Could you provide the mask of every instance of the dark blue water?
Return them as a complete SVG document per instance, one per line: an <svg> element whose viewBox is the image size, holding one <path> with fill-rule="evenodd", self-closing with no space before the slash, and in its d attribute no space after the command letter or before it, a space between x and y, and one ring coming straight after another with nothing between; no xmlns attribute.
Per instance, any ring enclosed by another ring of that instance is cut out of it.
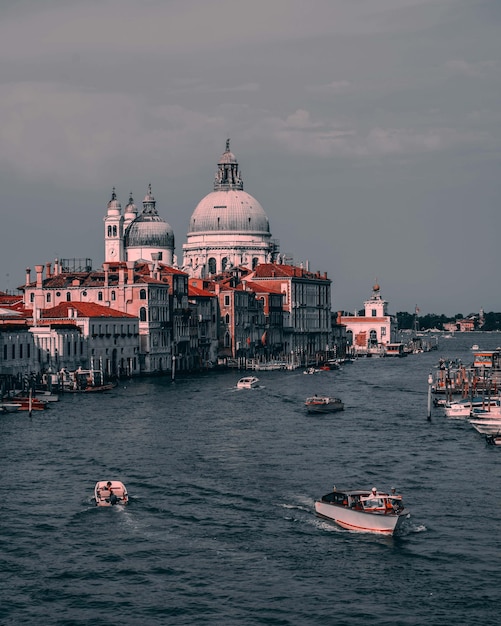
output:
<svg viewBox="0 0 501 626"><path fill-rule="evenodd" d="M501 498L501 450L490 446L463 420L448 420L435 408L427 421L427 378L440 356L470 360L472 343L485 349L498 347L499 335L468 334L442 341L439 351L400 359L363 359L338 371L306 376L301 372L260 372L261 389L235 391L239 372L215 373L200 378L131 380L104 396L66 395L48 411L0 417L1 516L0 529L0 623L4 625L33 624L56 625L133 625L256 624L271 625L356 624L499 625ZM313 501L334 486L398 488L412 514L402 536L392 538L346 532L314 516ZM126 509L94 507L92 497L94 482L106 478L123 480L132 500ZM306 416L301 403L314 392L341 396L347 408L342 414Z"/></svg>

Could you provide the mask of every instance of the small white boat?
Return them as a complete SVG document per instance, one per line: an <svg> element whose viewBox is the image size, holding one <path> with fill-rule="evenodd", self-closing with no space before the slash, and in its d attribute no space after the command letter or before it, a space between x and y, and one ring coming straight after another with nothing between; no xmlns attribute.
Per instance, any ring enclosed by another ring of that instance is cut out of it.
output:
<svg viewBox="0 0 501 626"><path fill-rule="evenodd" d="M344 410L344 404L339 397L321 396L315 395L306 399L305 404L308 413L327 413L340 411Z"/></svg>
<svg viewBox="0 0 501 626"><path fill-rule="evenodd" d="M490 420L488 419L470 419L469 422L476 431L482 434L496 434L501 431L501 419L494 419Z"/></svg>
<svg viewBox="0 0 501 626"><path fill-rule="evenodd" d="M22 405L18 403L14 403L2 402L4 403L0 403L0 412L9 413L17 412L17 411L21 410L22 406Z"/></svg>
<svg viewBox="0 0 501 626"><path fill-rule="evenodd" d="M479 348L478 344L474 344L471 349L474 351L478 351L479 349Z"/></svg>
<svg viewBox="0 0 501 626"><path fill-rule="evenodd" d="M323 370L317 368L311 367L310 367L303 371L304 375L305 374L311 375L323 371Z"/></svg>
<svg viewBox="0 0 501 626"><path fill-rule="evenodd" d="M97 506L105 506L124 505L128 504L128 494L125 486L122 482L114 480L115 481L107 481L103 480L97 482L94 489L94 495Z"/></svg>
<svg viewBox="0 0 501 626"><path fill-rule="evenodd" d="M370 490L361 490L339 491L335 486L333 491L325 495L319 500L315 502L315 510L318 516L333 521L343 528L354 531L393 535L399 528L404 520L409 517L409 513L404 507L401 496L396 494L394 488L390 494L378 491L375 487Z"/></svg>
<svg viewBox="0 0 501 626"><path fill-rule="evenodd" d="M447 402L444 406L444 412L447 417L454 418L469 417L474 409L484 409L489 410L495 407L499 406L499 399L487 399L479 397L475 397L470 399L465 399L451 402Z"/></svg>
<svg viewBox="0 0 501 626"><path fill-rule="evenodd" d="M257 387L259 383L259 379L257 377L253 376L242 377L237 383L236 386L239 389L249 389Z"/></svg>

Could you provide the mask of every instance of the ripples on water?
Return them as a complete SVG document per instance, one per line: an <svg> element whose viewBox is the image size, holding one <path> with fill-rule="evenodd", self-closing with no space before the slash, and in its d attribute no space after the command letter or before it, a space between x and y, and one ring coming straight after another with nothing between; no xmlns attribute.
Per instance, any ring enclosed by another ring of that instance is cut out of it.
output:
<svg viewBox="0 0 501 626"><path fill-rule="evenodd" d="M427 421L427 377L440 356L469 359L472 342L486 349L497 347L498 336L479 333L441 342L440 351L401 359L363 359L338 371L306 376L300 372L260 372L261 388L235 391L238 372L216 373L197 378L129 381L105 396L66 396L44 413L0 416L0 464L2 475L0 622L6 625L29 624L59 625L262 624L267 625L358 624L369 620L371 624L499 625L498 609L501 507L499 449L487 446L481 436L463 421L445 419L438 408ZM401 536L392 538L347 532L313 515L314 499L333 487L398 487L412 513ZM106 478L122 479L129 489L130 507L97 509L91 500L95 481ZM301 403L312 393L340 395L347 410L331 416L306 416Z"/></svg>

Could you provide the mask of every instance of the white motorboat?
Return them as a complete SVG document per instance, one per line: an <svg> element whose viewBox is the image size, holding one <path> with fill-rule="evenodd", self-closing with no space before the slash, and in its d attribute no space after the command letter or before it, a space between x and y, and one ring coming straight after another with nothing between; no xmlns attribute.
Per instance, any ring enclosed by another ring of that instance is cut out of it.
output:
<svg viewBox="0 0 501 626"><path fill-rule="evenodd" d="M259 380L257 377L253 376L242 377L237 383L236 386L239 389L249 389L257 387L259 384Z"/></svg>
<svg viewBox="0 0 501 626"><path fill-rule="evenodd" d="M128 494L125 486L122 482L114 480L112 481L107 481L103 480L97 482L94 489L94 493L95 501L97 506L105 506L124 505L128 504Z"/></svg>
<svg viewBox="0 0 501 626"><path fill-rule="evenodd" d="M315 395L306 399L305 404L308 413L327 413L340 411L344 410L344 404L339 397L321 396Z"/></svg>
<svg viewBox="0 0 501 626"><path fill-rule="evenodd" d="M404 507L401 495L397 495L393 488L391 493L378 492L375 487L370 490L360 490L340 491L335 486L333 491L325 495L319 500L315 502L315 510L318 516L333 521L343 528L354 531L392 535L398 530L405 519L409 517L409 513Z"/></svg>
<svg viewBox="0 0 501 626"><path fill-rule="evenodd" d="M473 409L485 409L489 410L495 407L499 406L499 399L489 399L478 397L474 397L474 398L448 402L444 405L444 412L447 417L456 418L467 417L471 414Z"/></svg>
<svg viewBox="0 0 501 626"><path fill-rule="evenodd" d="M482 434L496 434L501 432L501 419L470 419L469 422L472 426L478 432Z"/></svg>

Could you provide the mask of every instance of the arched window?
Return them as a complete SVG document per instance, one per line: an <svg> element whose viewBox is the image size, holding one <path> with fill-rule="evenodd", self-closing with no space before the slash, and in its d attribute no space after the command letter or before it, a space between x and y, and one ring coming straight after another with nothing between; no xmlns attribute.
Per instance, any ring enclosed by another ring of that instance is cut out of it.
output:
<svg viewBox="0 0 501 626"><path fill-rule="evenodd" d="M256 257L255 256L252 260L252 269L256 269L255 268L259 263L259 259Z"/></svg>
<svg viewBox="0 0 501 626"><path fill-rule="evenodd" d="M225 316L225 323L228 324L230 323L230 316L231 315L227 314Z"/></svg>
<svg viewBox="0 0 501 626"><path fill-rule="evenodd" d="M111 237L112 233L112 229L111 225L108 225L107 231L108 237Z"/></svg>
<svg viewBox="0 0 501 626"><path fill-rule="evenodd" d="M115 225L113 225L113 236L116 237L117 235L117 226Z"/></svg>
<svg viewBox="0 0 501 626"><path fill-rule="evenodd" d="M33 303L35 298L35 297L34 293L31 293L30 296L30 302Z"/></svg>
<svg viewBox="0 0 501 626"><path fill-rule="evenodd" d="M375 330L371 330L369 336L369 346L374 347L378 345L377 333Z"/></svg>
<svg viewBox="0 0 501 626"><path fill-rule="evenodd" d="M346 331L346 335L347 345L351 346L352 344L353 346L353 331L349 329L349 330Z"/></svg>
<svg viewBox="0 0 501 626"><path fill-rule="evenodd" d="M231 345L230 334L227 332L224 337L224 346L225 348L229 348Z"/></svg>
<svg viewBox="0 0 501 626"><path fill-rule="evenodd" d="M140 310L140 321L145 322L147 318L146 313L146 309L145 307L141 307Z"/></svg>
<svg viewBox="0 0 501 626"><path fill-rule="evenodd" d="M208 259L208 266L209 274L215 274L216 272L216 259L212 257Z"/></svg>
<svg viewBox="0 0 501 626"><path fill-rule="evenodd" d="M229 258L225 257L221 260L221 269L223 272L226 268L228 263L228 259Z"/></svg>
<svg viewBox="0 0 501 626"><path fill-rule="evenodd" d="M51 293L47 293L46 296L46 300L48 303L51 302Z"/></svg>
<svg viewBox="0 0 501 626"><path fill-rule="evenodd" d="M111 300L114 301L116 300L116 293L113 289L113 291L111 291Z"/></svg>
<svg viewBox="0 0 501 626"><path fill-rule="evenodd" d="M100 291L98 293L98 301L102 301L103 299L103 293L104 292Z"/></svg>
<svg viewBox="0 0 501 626"><path fill-rule="evenodd" d="M66 301L69 301L67 302L71 301L71 294L72 293L68 292L66 294Z"/></svg>
<svg viewBox="0 0 501 626"><path fill-rule="evenodd" d="M145 300L147 299L146 295L146 291L145 289L141 289L140 291L140 295L139 296L141 300Z"/></svg>

